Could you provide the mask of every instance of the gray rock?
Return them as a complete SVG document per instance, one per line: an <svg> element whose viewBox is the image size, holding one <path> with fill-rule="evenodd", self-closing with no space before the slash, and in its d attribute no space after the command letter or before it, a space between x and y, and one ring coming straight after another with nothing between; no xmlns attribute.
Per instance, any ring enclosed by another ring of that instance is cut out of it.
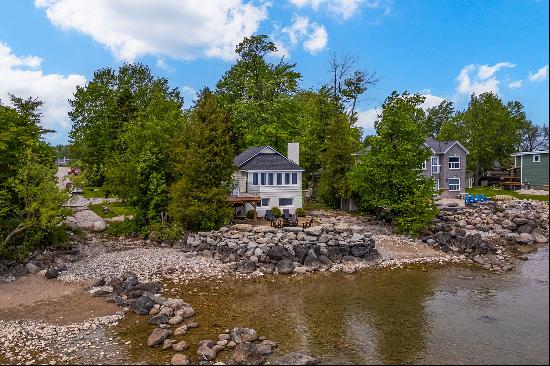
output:
<svg viewBox="0 0 550 366"><path fill-rule="evenodd" d="M40 272L40 268L33 263L30 262L26 264L25 267L28 272L28 273L32 274L36 274L36 273Z"/></svg>
<svg viewBox="0 0 550 366"><path fill-rule="evenodd" d="M177 343L175 343L172 345L172 349L178 352L180 352L184 351L188 349L188 346L186 342L185 341L181 341Z"/></svg>
<svg viewBox="0 0 550 366"><path fill-rule="evenodd" d="M519 235L519 236L516 240L518 244L532 244L533 242L533 237L531 234L527 233L523 233Z"/></svg>
<svg viewBox="0 0 550 366"><path fill-rule="evenodd" d="M104 221L103 220L101 221L97 221L93 222L92 226L92 230L96 232L101 232L106 230L106 225Z"/></svg>
<svg viewBox="0 0 550 366"><path fill-rule="evenodd" d="M258 347L255 343L242 343L237 345L231 358L230 363L238 365L259 365L264 363L267 357L258 348Z"/></svg>
<svg viewBox="0 0 550 366"><path fill-rule="evenodd" d="M245 273L250 273L255 271L257 266L256 261L250 260L246 260L239 263L238 268L239 271Z"/></svg>
<svg viewBox="0 0 550 366"><path fill-rule="evenodd" d="M325 265L329 266L333 264L333 263L330 258L324 255L322 255L317 258L319 262L323 265Z"/></svg>
<svg viewBox="0 0 550 366"><path fill-rule="evenodd" d="M532 231L536 228L536 224L532 223L526 223L525 225L519 226L516 232L519 234L528 233L532 233Z"/></svg>
<svg viewBox="0 0 550 366"><path fill-rule="evenodd" d="M319 362L318 360L308 355L300 353L294 352L285 355L280 358L274 362L274 364L281 365L307 365L318 364Z"/></svg>
<svg viewBox="0 0 550 366"><path fill-rule="evenodd" d="M140 315L144 315L148 314L151 309L154 305L154 303L149 297L145 296L142 296L137 299L130 301L129 302L130 308L136 313Z"/></svg>
<svg viewBox="0 0 550 366"><path fill-rule="evenodd" d="M59 271L55 268L50 268L46 271L45 276L45 278L49 279L53 279L58 277L59 273Z"/></svg>
<svg viewBox="0 0 550 366"><path fill-rule="evenodd" d="M174 344L178 341L171 339L165 339L163 342L162 351L172 348L173 344Z"/></svg>
<svg viewBox="0 0 550 366"><path fill-rule="evenodd" d="M231 340L235 341L237 343L248 342L252 342L259 338L258 337L257 334L255 330L250 328L244 328L236 327L231 330L230 337L231 335Z"/></svg>
<svg viewBox="0 0 550 366"><path fill-rule="evenodd" d="M168 320L168 323L172 325L176 325L181 323L183 321L183 317L178 315L176 315Z"/></svg>
<svg viewBox="0 0 550 366"><path fill-rule="evenodd" d="M542 234L537 232L534 232L532 235L534 242L539 243L544 243L548 242L548 238Z"/></svg>
<svg viewBox="0 0 550 366"><path fill-rule="evenodd" d="M505 229L511 230L515 230L517 227L517 225L511 221L507 219L506 219L502 221L501 226Z"/></svg>
<svg viewBox="0 0 550 366"><path fill-rule="evenodd" d="M295 227L289 226L291 227L285 227L282 229L286 232L297 233L303 231L303 228L299 227Z"/></svg>
<svg viewBox="0 0 550 366"><path fill-rule="evenodd" d="M316 270L320 267L320 263L318 259L315 257L311 256L307 256L304 260L304 266L308 267L311 269Z"/></svg>
<svg viewBox="0 0 550 366"><path fill-rule="evenodd" d="M215 348L215 342L211 340L207 340L199 342L199 346L197 350L197 353L199 361L210 361L215 359L217 355L217 348Z"/></svg>
<svg viewBox="0 0 550 366"><path fill-rule="evenodd" d="M342 259L342 255L339 248L337 247L329 247L328 249L327 256L334 262L339 263L341 260Z"/></svg>
<svg viewBox="0 0 550 366"><path fill-rule="evenodd" d="M319 236L321 235L323 231L323 227L321 226L314 226L307 228L304 230L305 234L315 236Z"/></svg>
<svg viewBox="0 0 550 366"><path fill-rule="evenodd" d="M183 325L175 329L174 334L174 336L177 336L182 335L186 333L188 329L188 327L187 325Z"/></svg>
<svg viewBox="0 0 550 366"><path fill-rule="evenodd" d="M282 274L291 274L294 268L294 262L288 259L284 259L277 262L276 267L279 273Z"/></svg>
<svg viewBox="0 0 550 366"><path fill-rule="evenodd" d="M151 334L148 338L147 343L148 346L151 347L158 345L164 342L165 338L166 340L170 334L170 331L166 329L159 328L155 328Z"/></svg>
<svg viewBox="0 0 550 366"><path fill-rule="evenodd" d="M182 303L175 312L176 316L179 316L183 318L184 319L191 317L195 314L194 310L191 306L191 305L186 303Z"/></svg>
<svg viewBox="0 0 550 366"><path fill-rule="evenodd" d="M356 257L362 257L369 252L369 248L365 246L353 246L351 249L351 254Z"/></svg>
<svg viewBox="0 0 550 366"><path fill-rule="evenodd" d="M289 251L285 248L281 246L273 246L268 249L266 254L274 261L279 261L285 259L289 259L293 257Z"/></svg>
<svg viewBox="0 0 550 366"><path fill-rule="evenodd" d="M176 353L178 354L173 355L173 356L171 360L171 365L189 365L190 363L190 362L187 356L182 354Z"/></svg>

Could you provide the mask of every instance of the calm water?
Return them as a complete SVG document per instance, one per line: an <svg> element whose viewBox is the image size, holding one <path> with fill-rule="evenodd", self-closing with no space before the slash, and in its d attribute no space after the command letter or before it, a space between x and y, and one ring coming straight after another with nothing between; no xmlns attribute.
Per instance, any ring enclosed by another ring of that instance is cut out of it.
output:
<svg viewBox="0 0 550 366"><path fill-rule="evenodd" d="M463 364L480 363L549 364L549 278L548 246L531 255L528 261L518 263L519 268L513 272L501 275L475 269L451 266L438 267L420 266L400 270L375 269L356 274L322 273L299 278L273 277L251 280L235 280L228 283L211 281L182 285L172 284L174 292L165 295L179 297L192 304L196 311L195 320L202 325L181 338L194 345L201 339L215 339L222 329L238 326L250 327L280 344L276 356L293 351L304 351L317 356L325 363L442 363ZM130 316L122 324L119 333L124 339L133 339L131 351L136 360L152 362L167 362L172 354L142 346L153 326L146 325L145 318ZM190 357L196 357L196 347L186 352ZM229 355L221 353L221 360Z"/></svg>

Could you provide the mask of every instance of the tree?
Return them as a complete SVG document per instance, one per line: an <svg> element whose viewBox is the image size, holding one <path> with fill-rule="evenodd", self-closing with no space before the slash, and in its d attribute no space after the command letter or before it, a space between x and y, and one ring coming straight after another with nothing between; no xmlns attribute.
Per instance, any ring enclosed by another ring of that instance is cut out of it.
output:
<svg viewBox="0 0 550 366"><path fill-rule="evenodd" d="M176 141L172 150L172 156L175 162L176 182L170 186L170 194L169 213L173 220L188 229L197 230L213 230L228 222L232 213L232 209L226 201L232 187L232 181L234 150L231 144L229 121L227 114L220 106L215 95L211 93L209 89L204 89L200 94L196 103L189 117L186 136Z"/></svg>
<svg viewBox="0 0 550 366"><path fill-rule="evenodd" d="M233 132L233 144L240 150L255 145L269 145L282 151L286 146L298 133L296 122L297 108L293 97L298 91L298 83L301 76L295 69L295 64L288 64L282 57L276 65L266 61L267 56L272 55L277 51L275 44L264 35L255 35L246 38L236 46L237 62L223 76L216 85L216 93L219 97L219 104L229 113L230 127Z"/></svg>
<svg viewBox="0 0 550 366"><path fill-rule="evenodd" d="M548 143L548 126L539 126L535 125L532 121L528 120L521 130L521 140L520 144L518 148L519 151L533 151L547 149Z"/></svg>
<svg viewBox="0 0 550 366"><path fill-rule="evenodd" d="M455 111L453 106L453 102L447 100L443 100L439 105L427 109L424 120L429 137L436 137L439 133L443 124L451 121L455 114Z"/></svg>
<svg viewBox="0 0 550 366"><path fill-rule="evenodd" d="M479 184L482 173L493 169L496 161L502 166L510 166L510 154L516 150L520 142L520 132L527 122L521 103L517 102L510 102L505 105L495 93L484 93L478 96L472 95L467 109L448 122L444 123L438 136L439 140L458 140L469 152L467 169L474 172L475 181Z"/></svg>
<svg viewBox="0 0 550 366"><path fill-rule="evenodd" d="M78 86L73 99L69 101L72 109L69 114L73 122L73 127L70 133L74 156L81 163L83 172L91 185L100 185L104 183L107 165L109 160L125 152L126 147L123 136L125 132L135 120L137 116L157 110L150 107L151 103L156 103L161 100L181 109L183 102L178 89L170 89L166 79L154 77L147 66L140 64L124 64L116 71L107 67L96 71L92 80L84 86ZM149 118L157 118L153 114Z"/></svg>
<svg viewBox="0 0 550 366"><path fill-rule="evenodd" d="M36 99L23 99L11 96L12 107L0 104L0 256L16 257L20 258L39 245L51 242L61 229L60 225L66 214L60 205L68 198L57 189L56 181L53 149L44 141L42 136L50 131L43 129L40 125L41 113L39 112L42 102Z"/></svg>
<svg viewBox="0 0 550 366"><path fill-rule="evenodd" d="M375 123L377 137L370 140L370 148L353 168L349 175L349 182L352 192L359 198L361 207L367 210L387 209L395 215L395 221L398 231L417 234L432 223L437 213L432 197L434 184L433 179L419 175L422 162L428 159L430 153L424 146L424 142L427 136L425 126L420 122L423 112L419 107L425 98L417 94L413 95L406 93L400 94L393 92L385 101L382 107L382 114Z"/></svg>
<svg viewBox="0 0 550 366"><path fill-rule="evenodd" d="M326 144L326 149L322 156L322 167L319 188L320 196L324 203L331 207L339 208L341 199L350 197L347 175L354 162L353 156L351 154L356 151L361 147L360 141L360 131L356 128L351 126L345 114L342 111L338 114L330 118L327 125L325 146Z"/></svg>

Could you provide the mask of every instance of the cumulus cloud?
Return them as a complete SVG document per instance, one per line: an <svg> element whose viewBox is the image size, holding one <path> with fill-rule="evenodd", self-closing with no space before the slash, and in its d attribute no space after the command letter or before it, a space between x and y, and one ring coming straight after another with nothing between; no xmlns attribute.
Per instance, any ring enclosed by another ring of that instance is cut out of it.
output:
<svg viewBox="0 0 550 366"><path fill-rule="evenodd" d="M514 89L521 88L523 84L523 80L516 80L518 81L510 82L508 85L508 86L510 89Z"/></svg>
<svg viewBox="0 0 550 366"><path fill-rule="evenodd" d="M533 82L538 81L542 81L546 79L547 79L548 73L548 65L546 65L538 70L537 72L533 74L534 73L529 72L529 76L528 77L529 81Z"/></svg>
<svg viewBox="0 0 550 366"><path fill-rule="evenodd" d="M458 85L456 89L458 94L464 95L477 94L481 94L487 92L499 93L499 86L500 82L496 77L496 73L503 67L510 68L516 66L508 62L502 62L493 66L483 65L475 65L473 64L465 66L461 71L457 77Z"/></svg>
<svg viewBox="0 0 550 366"><path fill-rule="evenodd" d="M300 8L308 6L316 11L323 8L341 18L344 20L348 19L354 15L362 6L367 8L376 9L383 9L383 15L388 15L392 9L392 0L289 0L294 5Z"/></svg>
<svg viewBox="0 0 550 366"><path fill-rule="evenodd" d="M184 102L185 108L190 108L196 100L197 94L197 90L192 87L185 85L183 85L181 89L181 93L184 99Z"/></svg>
<svg viewBox="0 0 550 366"><path fill-rule="evenodd" d="M439 96L433 95L428 91L427 93L421 95L425 97L425 101L419 106L424 110L426 110L430 108L438 106L439 104L445 100L445 98Z"/></svg>
<svg viewBox="0 0 550 366"><path fill-rule="evenodd" d="M357 124L358 126L363 128L364 132L368 135L369 134L374 134L375 132L374 124L378 117L382 112L382 108L373 108L363 111L358 111L357 116L358 119Z"/></svg>
<svg viewBox="0 0 550 366"><path fill-rule="evenodd" d="M43 101L43 124L45 128L56 130L59 134L66 134L71 126L67 113L69 109L68 99L72 97L77 85L83 85L86 81L85 76L76 74L65 75L44 73L41 68L42 59L35 56L16 56L7 44L0 42L0 99L6 104L9 100L9 94L24 98L36 97ZM49 140L55 140L58 136L47 135Z"/></svg>
<svg viewBox="0 0 550 366"><path fill-rule="evenodd" d="M174 72L175 70L173 67L168 64L165 58L161 57L158 57L156 61L156 66L161 69L168 72Z"/></svg>
<svg viewBox="0 0 550 366"><path fill-rule="evenodd" d="M35 0L35 6L45 10L48 18L54 25L64 30L74 30L90 36L97 42L107 47L118 59L132 61L141 56L148 54L160 56L166 56L177 59L191 59L199 57L209 57L229 60L235 57L234 48L245 36L249 36L257 30L261 22L267 18L267 1L258 6L238 0L189 0L185 1L175 0L150 1L146 0Z"/></svg>
<svg viewBox="0 0 550 366"><path fill-rule="evenodd" d="M281 29L279 33L285 35L286 40L275 37L280 54L288 55L290 49L294 48L297 44L302 43L302 46L310 53L314 54L319 52L326 48L328 41L328 34L325 27L314 22L310 22L309 17L298 16L294 15L292 24Z"/></svg>

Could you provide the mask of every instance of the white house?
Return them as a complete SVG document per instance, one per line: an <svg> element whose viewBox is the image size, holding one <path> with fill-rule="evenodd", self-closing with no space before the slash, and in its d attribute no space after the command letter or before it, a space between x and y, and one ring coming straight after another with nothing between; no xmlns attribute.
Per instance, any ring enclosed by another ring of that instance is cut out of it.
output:
<svg viewBox="0 0 550 366"><path fill-rule="evenodd" d="M299 143L288 143L288 158L269 146L250 147L234 158L234 164L238 170L233 174L236 185L233 196L246 195L259 196L261 199L257 206L257 214L260 218L267 210L278 206L281 210L288 209L293 214L297 208L302 208L302 174L304 170L299 165ZM245 211L253 209L252 205L246 203Z"/></svg>

